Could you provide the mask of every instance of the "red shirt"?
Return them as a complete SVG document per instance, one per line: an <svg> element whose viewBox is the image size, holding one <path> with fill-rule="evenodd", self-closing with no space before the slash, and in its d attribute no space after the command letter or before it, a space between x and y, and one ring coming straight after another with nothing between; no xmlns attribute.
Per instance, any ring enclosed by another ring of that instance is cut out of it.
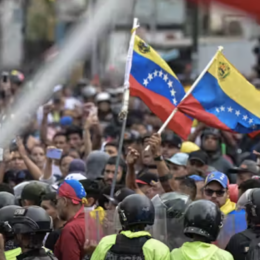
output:
<svg viewBox="0 0 260 260"><path fill-rule="evenodd" d="M56 257L60 260L79 260L83 259L84 255L83 251L85 240L85 229L86 231L85 224L85 216L83 208L82 210L81 208L80 212L75 215L72 219L67 222L63 228L60 236L55 246L54 252Z"/></svg>

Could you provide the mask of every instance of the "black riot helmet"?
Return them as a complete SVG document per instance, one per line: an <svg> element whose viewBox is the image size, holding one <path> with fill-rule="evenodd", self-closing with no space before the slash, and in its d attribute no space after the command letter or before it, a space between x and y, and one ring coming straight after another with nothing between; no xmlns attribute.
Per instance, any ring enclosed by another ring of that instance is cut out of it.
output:
<svg viewBox="0 0 260 260"><path fill-rule="evenodd" d="M260 188L254 188L256 189L252 189L248 190L242 195L238 202L238 205L242 203L240 202L244 199L242 197L245 197L244 202L245 200L244 207L245 209L247 214L247 218L251 226L252 225L259 225L260 223Z"/></svg>
<svg viewBox="0 0 260 260"><path fill-rule="evenodd" d="M121 224L124 229L126 229L132 226L141 224L142 225L154 225L155 213L154 207L150 199L143 195L135 194L134 194L127 197L119 204L118 209L119 216Z"/></svg>
<svg viewBox="0 0 260 260"><path fill-rule="evenodd" d="M204 237L207 242L211 242L216 240L220 230L223 225L223 219L224 217L217 205L210 201L206 200L199 200L190 204L186 211L184 215L184 234L189 237L193 237L194 234Z"/></svg>
<svg viewBox="0 0 260 260"><path fill-rule="evenodd" d="M12 205L8 205L10 206L6 206L0 209L0 233L4 235L5 237L5 239L7 239L13 236L13 230L10 224L9 225L9 221L13 218L15 210L20 209L22 208L20 206Z"/></svg>
<svg viewBox="0 0 260 260"><path fill-rule="evenodd" d="M15 234L32 234L50 232L52 229L52 221L50 217L43 208L36 206L30 206L27 208L20 208L15 210L13 217L10 221L10 223L13 228Z"/></svg>
<svg viewBox="0 0 260 260"><path fill-rule="evenodd" d="M191 201L188 195L179 193L177 192L170 192L160 195L156 195L152 200L152 202L155 208L160 210L161 212L161 208L165 208L166 214L167 219L179 218L182 217L187 207L191 202Z"/></svg>

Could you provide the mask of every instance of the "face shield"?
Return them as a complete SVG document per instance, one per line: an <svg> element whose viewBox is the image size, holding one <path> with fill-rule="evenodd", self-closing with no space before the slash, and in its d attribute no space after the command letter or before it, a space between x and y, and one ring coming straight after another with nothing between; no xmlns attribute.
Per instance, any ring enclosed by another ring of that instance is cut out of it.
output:
<svg viewBox="0 0 260 260"><path fill-rule="evenodd" d="M236 205L236 210L239 211L246 208L246 205L252 200L250 199L253 191L253 189L250 189L248 190L242 194L238 201Z"/></svg>
<svg viewBox="0 0 260 260"><path fill-rule="evenodd" d="M169 246L171 250L179 247L185 242L190 240L185 236L183 232L184 228L183 225L183 221L184 213L187 207L191 202L191 201L188 195L183 194L176 192L168 192L170 193L165 193L161 195L157 195L151 200L155 208L155 222L153 226L149 230L154 238L159 240Z"/></svg>

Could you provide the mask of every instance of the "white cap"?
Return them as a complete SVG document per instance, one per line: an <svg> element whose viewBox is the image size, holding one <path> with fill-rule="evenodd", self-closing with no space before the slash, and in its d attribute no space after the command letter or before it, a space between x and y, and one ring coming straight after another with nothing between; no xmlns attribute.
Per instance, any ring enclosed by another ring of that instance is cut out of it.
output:
<svg viewBox="0 0 260 260"><path fill-rule="evenodd" d="M67 175L65 179L65 180L69 180L74 179L79 181L82 180L87 179L85 176L80 173L73 173L68 175Z"/></svg>
<svg viewBox="0 0 260 260"><path fill-rule="evenodd" d="M109 101L111 97L109 93L105 92L100 92L102 93L97 94L96 98L96 102Z"/></svg>

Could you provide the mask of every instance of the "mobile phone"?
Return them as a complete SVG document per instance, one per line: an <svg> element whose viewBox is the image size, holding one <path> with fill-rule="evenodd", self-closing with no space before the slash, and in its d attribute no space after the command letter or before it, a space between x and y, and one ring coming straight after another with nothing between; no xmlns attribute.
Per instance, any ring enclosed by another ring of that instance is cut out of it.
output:
<svg viewBox="0 0 260 260"><path fill-rule="evenodd" d="M2 75L2 82L7 83L8 82L9 74L8 72L3 72Z"/></svg>
<svg viewBox="0 0 260 260"><path fill-rule="evenodd" d="M18 149L16 142L16 139L13 139L9 147L10 152L17 151Z"/></svg>
<svg viewBox="0 0 260 260"><path fill-rule="evenodd" d="M58 160L61 159L62 154L63 150L62 149L50 148L52 149L48 149L47 154L46 153L47 158L54 159Z"/></svg>

